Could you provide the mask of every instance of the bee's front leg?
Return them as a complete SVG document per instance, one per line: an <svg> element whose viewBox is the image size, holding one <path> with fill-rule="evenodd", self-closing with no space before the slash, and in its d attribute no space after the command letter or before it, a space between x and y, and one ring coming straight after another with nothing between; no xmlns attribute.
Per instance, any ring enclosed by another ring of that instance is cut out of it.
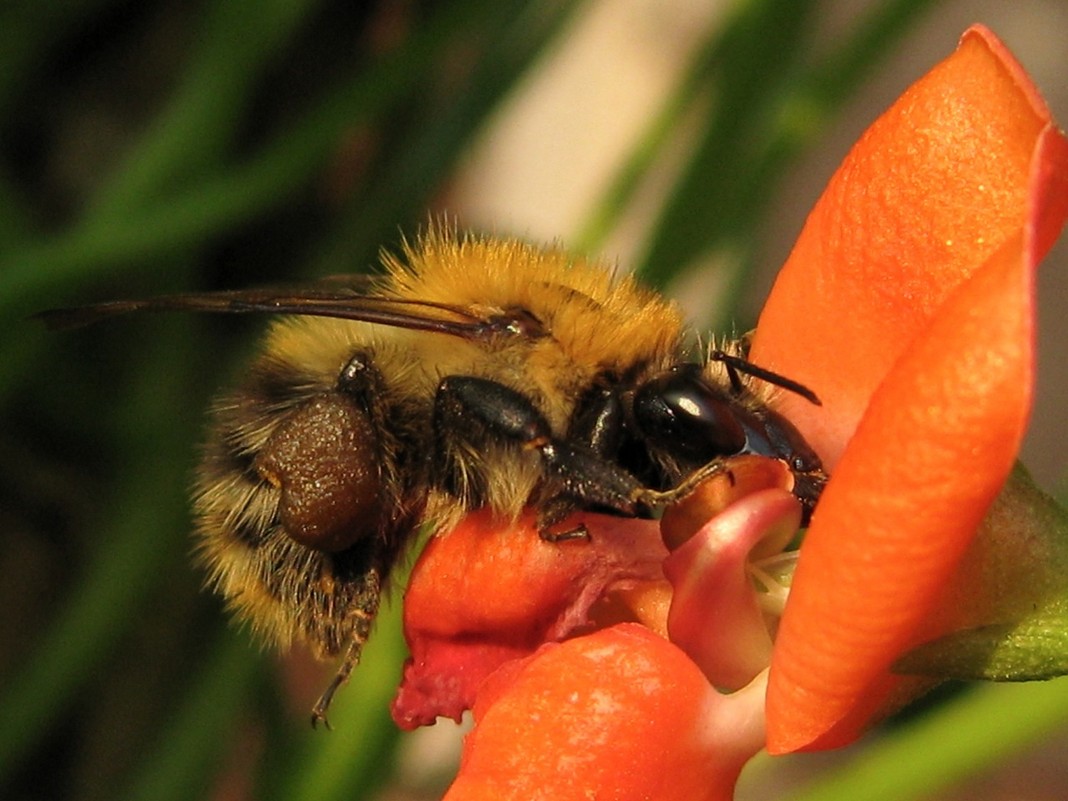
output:
<svg viewBox="0 0 1068 801"><path fill-rule="evenodd" d="M652 510L645 503L646 488L630 473L594 450L592 445L555 436L547 419L525 394L494 381L472 376L449 376L440 383L435 399L434 419L443 458L447 459L449 451L477 450L491 443L513 443L526 450L536 451L541 457L545 473L545 483L536 500L540 509L539 528L548 539L560 539L550 528L576 509L595 510L630 517L648 517Z"/></svg>

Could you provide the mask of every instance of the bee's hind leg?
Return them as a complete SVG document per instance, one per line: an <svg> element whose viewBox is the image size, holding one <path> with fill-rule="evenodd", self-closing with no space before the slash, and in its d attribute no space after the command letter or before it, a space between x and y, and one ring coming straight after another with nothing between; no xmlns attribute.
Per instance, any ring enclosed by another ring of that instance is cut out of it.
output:
<svg viewBox="0 0 1068 801"><path fill-rule="evenodd" d="M351 623L351 629L342 659L334 676L311 710L311 722L313 729L321 723L328 729L330 728L327 713L336 693L348 680L352 672L360 662L364 645L368 640L379 607L382 588L379 572L373 568L365 575L365 585L353 601L347 615Z"/></svg>

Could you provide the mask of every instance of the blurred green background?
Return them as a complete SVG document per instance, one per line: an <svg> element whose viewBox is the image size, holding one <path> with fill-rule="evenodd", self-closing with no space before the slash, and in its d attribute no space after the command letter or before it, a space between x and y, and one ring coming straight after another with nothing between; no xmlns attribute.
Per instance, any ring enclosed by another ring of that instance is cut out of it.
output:
<svg viewBox="0 0 1068 801"><path fill-rule="evenodd" d="M688 300L694 319L720 331L749 328L776 268L833 166L867 123L926 68L949 53L966 25L981 18L1007 40L1065 119L1068 12L1062 0L1013 4L922 0L698 2L694 0L379 0L218 0L194 3L102 0L0 4L0 350L0 799L434 798L448 780L454 735L397 735L387 711L404 655L394 604L333 714L333 733L309 731L306 712L332 670L261 653L244 632L233 629L189 562L187 492L210 396L239 377L263 324L254 320L176 315L128 318L73 332L51 333L25 317L43 308L170 291L233 288L365 269L433 215L449 214L460 226L548 239L609 256ZM980 730L1005 709L1042 708L1018 734L961 748L957 762L936 758L907 789L892 782L910 760L907 737L876 742L866 754L875 771L853 779L835 756L755 765L752 797L784 797L788 788L815 781L812 798L920 798L1034 744L1048 743L1014 773L1064 798L1068 770L1042 771L1052 731L1068 717L1055 702L994 695L974 708ZM1061 313L1044 318L1041 397L1026 457L1048 489L1061 477L1066 326ZM1068 297L1063 245L1043 274L1042 292L1056 304Z"/></svg>

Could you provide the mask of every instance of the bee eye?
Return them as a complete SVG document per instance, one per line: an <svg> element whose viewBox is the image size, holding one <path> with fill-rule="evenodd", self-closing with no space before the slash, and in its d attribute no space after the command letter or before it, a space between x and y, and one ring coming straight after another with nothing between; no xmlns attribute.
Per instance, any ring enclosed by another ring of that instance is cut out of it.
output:
<svg viewBox="0 0 1068 801"><path fill-rule="evenodd" d="M735 414L729 401L705 382L697 372L686 370L676 370L657 377L643 385L634 395L633 410L636 423L646 441L675 457L687 461L703 463L720 456L736 454L745 448L747 441L746 432Z"/></svg>

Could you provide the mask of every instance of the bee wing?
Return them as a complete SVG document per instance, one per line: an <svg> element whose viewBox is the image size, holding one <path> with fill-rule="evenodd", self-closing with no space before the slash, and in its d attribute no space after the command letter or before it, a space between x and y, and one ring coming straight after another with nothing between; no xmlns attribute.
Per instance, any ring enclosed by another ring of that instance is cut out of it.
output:
<svg viewBox="0 0 1068 801"><path fill-rule="evenodd" d="M335 276L316 283L297 286L196 293L180 293L133 300L117 300L77 307L47 310L33 315L52 329L71 329L91 324L119 315L135 312L166 312L257 313L329 317L453 335L469 339L476 339L500 333L536 336L537 332L516 323L515 314L493 314L467 307L421 300L393 298L380 293L375 278L366 276Z"/></svg>

